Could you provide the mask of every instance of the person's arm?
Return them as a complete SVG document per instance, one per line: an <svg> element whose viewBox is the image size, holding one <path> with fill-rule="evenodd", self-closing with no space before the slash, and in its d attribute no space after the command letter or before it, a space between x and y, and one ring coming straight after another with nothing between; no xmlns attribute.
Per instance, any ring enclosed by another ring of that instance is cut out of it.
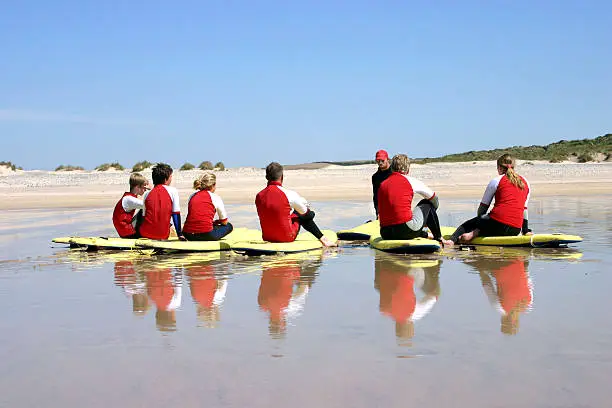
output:
<svg viewBox="0 0 612 408"><path fill-rule="evenodd" d="M222 200L218 195L214 193L210 193L212 203L215 207L217 216L218 216L218 220L214 220L214 224L219 225L226 225L228 222L228 216Z"/></svg>
<svg viewBox="0 0 612 408"><path fill-rule="evenodd" d="M306 214L309 210L308 203L305 198L302 197L297 193L291 190L286 189L281 187L281 189L285 194L288 200L290 207L294 210L299 214L302 215Z"/></svg>
<svg viewBox="0 0 612 408"><path fill-rule="evenodd" d="M412 177L406 176L411 185L414 193L416 193L420 195L431 202L435 209L438 209L439 205L439 200L435 192L430 188L426 184L420 180Z"/></svg>
<svg viewBox="0 0 612 408"><path fill-rule="evenodd" d="M496 191L500 181L503 176L500 175L489 182L486 188L477 211L477 216L481 217L486 214L495 196Z"/></svg>
<svg viewBox="0 0 612 408"><path fill-rule="evenodd" d="M179 195L177 190L173 187L165 186L171 196L172 204L172 219L176 233L179 239L183 238L182 232L181 221L180 208Z"/></svg>
<svg viewBox="0 0 612 408"><path fill-rule="evenodd" d="M531 229L529 229L528 220L528 204L530 196L530 188L529 184L526 179L523 178L525 182L525 188L529 189L528 190L528 191L524 207L523 217L523 221L521 231L523 235L531 235L533 234Z"/></svg>
<svg viewBox="0 0 612 408"><path fill-rule="evenodd" d="M143 199L140 199L136 197L129 196L125 196L122 200L122 205L123 209L127 212L138 209L142 209L144 207L144 203Z"/></svg>
<svg viewBox="0 0 612 408"><path fill-rule="evenodd" d="M376 178L376 172L372 177L373 200L374 209L375 209L376 218L378 219L378 199L377 195L379 187L379 183L378 185Z"/></svg>

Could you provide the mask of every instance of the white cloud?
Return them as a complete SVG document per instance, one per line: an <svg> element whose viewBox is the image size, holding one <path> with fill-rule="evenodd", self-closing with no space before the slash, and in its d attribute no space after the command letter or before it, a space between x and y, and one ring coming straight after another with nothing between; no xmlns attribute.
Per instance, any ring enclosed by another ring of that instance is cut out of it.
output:
<svg viewBox="0 0 612 408"><path fill-rule="evenodd" d="M125 119L118 119L96 118L87 116L52 112L38 111L15 109L0 109L0 122L51 122L66 123L85 124L102 125L125 126L135 126L150 125L151 122L141 120Z"/></svg>

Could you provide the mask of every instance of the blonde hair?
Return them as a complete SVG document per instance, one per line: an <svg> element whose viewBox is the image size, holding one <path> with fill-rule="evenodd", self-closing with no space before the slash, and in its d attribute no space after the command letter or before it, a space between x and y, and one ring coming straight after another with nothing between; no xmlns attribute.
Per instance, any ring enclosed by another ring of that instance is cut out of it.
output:
<svg viewBox="0 0 612 408"><path fill-rule="evenodd" d="M130 189L137 187L145 186L147 183L147 179L139 173L132 173L130 176L129 181Z"/></svg>
<svg viewBox="0 0 612 408"><path fill-rule="evenodd" d="M410 160L407 156L407 155L402 154L398 154L394 156L393 157L391 161L391 167L392 171L397 172L406 173L409 171L410 165Z"/></svg>
<svg viewBox="0 0 612 408"><path fill-rule="evenodd" d="M193 188L196 190L210 190L216 183L216 175L211 172L206 172L198 178L193 182Z"/></svg>
<svg viewBox="0 0 612 408"><path fill-rule="evenodd" d="M521 189L525 187L522 179L515 170L516 165L515 160L510 154L504 154L497 159L497 166L505 170L504 173L508 178L511 183L515 186Z"/></svg>

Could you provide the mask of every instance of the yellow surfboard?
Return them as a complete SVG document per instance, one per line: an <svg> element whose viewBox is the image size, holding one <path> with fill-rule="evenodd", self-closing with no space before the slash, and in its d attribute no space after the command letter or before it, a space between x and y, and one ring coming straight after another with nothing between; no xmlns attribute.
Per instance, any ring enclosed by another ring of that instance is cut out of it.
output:
<svg viewBox="0 0 612 408"><path fill-rule="evenodd" d="M374 220L365 223L353 228L345 230L341 230L337 232L338 239L343 240L351 241L356 240L356 241L363 240L367 241L373 236L380 235L380 225L378 220Z"/></svg>
<svg viewBox="0 0 612 408"><path fill-rule="evenodd" d="M71 237L60 237L52 239L53 243L68 244L72 248L82 248L90 250L101 249L107 249L124 250L135 249L136 239L127 239L116 237L81 237L73 236Z"/></svg>
<svg viewBox="0 0 612 408"><path fill-rule="evenodd" d="M386 240L378 235L370 238L369 243L371 247L385 252L406 254L423 253L430 253L435 252L441 249L441 246L439 242L434 240L422 238L418 238L407 240Z"/></svg>
<svg viewBox="0 0 612 408"><path fill-rule="evenodd" d="M468 243L460 243L460 245L502 246L505 247L522 247L545 248L555 248L568 246L568 244L582 242L583 238L579 236L560 233L545 233L543 234L537 233L532 235L504 236L476 237ZM456 229L452 227L442 227L442 233L445 239L449 239L452 234Z"/></svg>
<svg viewBox="0 0 612 408"><path fill-rule="evenodd" d="M321 242L308 232L303 232L299 234L295 241L286 243L274 243L262 240L260 231L260 238L240 241L232 243L231 247L233 251L242 254L251 256L266 255L270 255L280 253L292 253L309 251L323 248ZM335 232L330 230L323 230L322 233L333 242L337 242L338 238Z"/></svg>
<svg viewBox="0 0 612 408"><path fill-rule="evenodd" d="M135 246L139 248L145 248L154 249L166 252L205 252L229 250L233 242L255 239L261 239L261 232L257 230L245 228L235 228L232 232L222 239L218 241L180 241L176 239L170 240L161 240L139 239L135 241Z"/></svg>

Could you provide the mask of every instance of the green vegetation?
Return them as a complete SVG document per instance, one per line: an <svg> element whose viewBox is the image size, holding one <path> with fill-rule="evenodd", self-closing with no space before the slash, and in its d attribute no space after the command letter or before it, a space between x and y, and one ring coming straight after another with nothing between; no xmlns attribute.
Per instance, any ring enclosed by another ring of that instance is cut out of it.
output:
<svg viewBox="0 0 612 408"><path fill-rule="evenodd" d="M7 167L14 171L19 170L23 170L22 168L17 166L11 162L9 161L0 161L0 166L1 166Z"/></svg>
<svg viewBox="0 0 612 408"><path fill-rule="evenodd" d="M115 163L105 163L100 165L95 168L96 171L106 171L112 168L116 170L124 170L124 167L120 164L117 162L113 162Z"/></svg>
<svg viewBox="0 0 612 408"><path fill-rule="evenodd" d="M186 163L181 166L180 171L187 170L191 170L195 168L196 167L192 164L190 163Z"/></svg>
<svg viewBox="0 0 612 408"><path fill-rule="evenodd" d="M218 170L223 171L225 170L225 164L224 166L223 162L217 162L214 167L214 168Z"/></svg>
<svg viewBox="0 0 612 408"><path fill-rule="evenodd" d="M425 158L413 161L417 163L442 162L457 162L480 161L496 160L499 156L505 153L509 153L516 158L523 160L547 160L551 162L558 162L566 160L573 156L578 162L587 162L595 160L596 154L604 154L608 161L612 147L612 134L607 134L593 139L586 139L569 141L563 140L543 146L538 145L526 146L517 146L500 149L473 151L448 155L435 158Z"/></svg>
<svg viewBox="0 0 612 408"><path fill-rule="evenodd" d="M84 168L80 166L67 165L63 165L63 164L55 168L55 171L67 171L84 170Z"/></svg>
<svg viewBox="0 0 612 408"><path fill-rule="evenodd" d="M208 161L204 161L197 167L202 170L213 170L214 168L212 162Z"/></svg>
<svg viewBox="0 0 612 408"><path fill-rule="evenodd" d="M132 168L132 172L139 172L144 170L153 166L155 164L150 162L145 160L146 161L141 161L135 164L134 165Z"/></svg>

